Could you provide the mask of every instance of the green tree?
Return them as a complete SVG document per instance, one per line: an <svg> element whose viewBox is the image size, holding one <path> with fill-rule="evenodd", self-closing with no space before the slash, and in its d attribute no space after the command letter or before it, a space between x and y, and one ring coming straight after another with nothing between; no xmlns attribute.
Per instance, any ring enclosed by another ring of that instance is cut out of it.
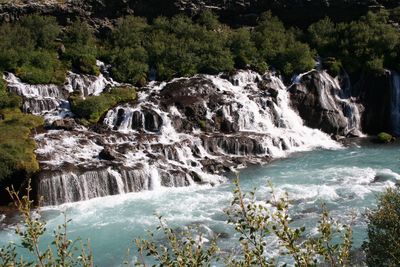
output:
<svg viewBox="0 0 400 267"><path fill-rule="evenodd" d="M98 52L96 41L92 30L88 24L77 19L71 26L67 27L63 40L63 44L65 45L65 52L62 56L66 59L71 61L73 67L78 71L82 73L90 74L95 75L99 74L99 70L96 64L96 59Z"/></svg>

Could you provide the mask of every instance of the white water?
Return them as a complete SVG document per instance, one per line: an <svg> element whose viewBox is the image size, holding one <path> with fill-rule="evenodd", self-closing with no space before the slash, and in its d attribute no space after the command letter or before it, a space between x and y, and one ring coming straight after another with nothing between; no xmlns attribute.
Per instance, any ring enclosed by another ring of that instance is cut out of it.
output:
<svg viewBox="0 0 400 267"><path fill-rule="evenodd" d="M354 216L354 245L357 249L366 237L366 226L363 216L366 208L374 206L376 194L400 181L400 168L398 164L398 146L383 146L364 144L362 146L353 145L348 148L339 150L322 150L293 154L289 158L275 161L265 166L255 166L242 170L240 176L243 191L247 192L255 187L259 188L257 196L259 200L267 199L269 195L268 181L272 181L278 195L287 191L291 200L291 215L296 226L306 226L307 232L315 232L315 225L321 212L320 204L325 202L333 217L343 223L350 223ZM211 187L207 185L184 188L161 188L156 191L152 191L99 198L83 202L65 204L61 206L45 208L42 215L48 222L48 230L43 242L48 242L53 238L52 232L56 225L63 223L62 211L66 211L68 218L72 219L69 229L71 238L90 238L97 267L107 267L120 266L131 241L139 237L146 237L146 230L155 230L157 223L156 214L162 215L175 230L188 226L199 226L200 231L205 234L205 238L210 239L217 234L223 234L224 238L218 239L223 251L237 251L238 238L231 227L227 227L223 209L229 206L232 196L232 185L227 183L217 187ZM10 241L18 242L18 238L12 234L12 228L0 233L0 245ZM271 238L268 255L280 254ZM158 242L165 242L161 234L156 232L155 237ZM136 249L132 248L133 256L128 259L134 261Z"/></svg>
<svg viewBox="0 0 400 267"><path fill-rule="evenodd" d="M23 108L24 112L31 113L37 115L42 115L48 123L50 123L58 119L73 116L70 109L69 103L67 100L70 92L79 92L83 99L84 98L90 95L100 95L106 88L121 85L115 82L110 78L106 78L103 74L99 74L99 76L85 75L69 72L66 81L64 85L56 85L52 84L44 85L32 85L24 83L12 73L8 73L4 78L7 83L8 89L12 92L23 97ZM98 65L100 66L104 63L98 62Z"/></svg>
<svg viewBox="0 0 400 267"><path fill-rule="evenodd" d="M238 132L221 135L217 132L205 132L196 127L183 131L174 127L178 119L185 125L188 119L177 106L171 104L165 108L160 102L162 98L161 93L167 85L153 83L145 90L139 92L139 103L134 106L127 104L112 109L105 115L104 124L112 130L108 133L98 134L83 128L74 132L58 131L51 131L37 136L38 149L36 151L44 169L51 170L40 178L39 194L44 195L46 204L57 204L89 199L95 197L148 190L158 190L162 187L188 186L196 183L207 183L215 185L224 181L218 168L210 172L208 168L221 163L233 167L244 166L249 163L261 163L272 158L284 157L294 152L311 150L316 148L337 149L341 146L321 131L308 128L290 106L288 92L280 79L271 74L267 74L263 77L251 71L240 71L228 81L220 76L201 76L206 87L211 83L221 100L222 105L210 106L206 102L202 102L207 113L208 123L214 123L218 116L218 110L222 110L226 119L238 124ZM257 83L263 79L269 81L269 86L278 91L278 95L275 100L268 96L264 96ZM102 160L99 155L104 148L111 150L118 158L110 162ZM76 165L69 172L60 174L57 170L67 164ZM127 186L128 181L136 186ZM171 82L181 81L176 79Z"/></svg>

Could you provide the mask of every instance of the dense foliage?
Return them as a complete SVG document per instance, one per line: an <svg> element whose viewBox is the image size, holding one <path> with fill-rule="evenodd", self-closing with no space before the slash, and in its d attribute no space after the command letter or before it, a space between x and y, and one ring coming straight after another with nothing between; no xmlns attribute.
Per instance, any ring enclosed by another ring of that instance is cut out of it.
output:
<svg viewBox="0 0 400 267"><path fill-rule="evenodd" d="M0 78L0 188L3 189L5 185L11 183L8 179L17 174L24 175L32 173L38 170L39 166L34 153L35 143L30 137L31 128L32 129L42 124L42 119L33 115L23 114L19 108L21 101L20 97L9 94L6 90L4 81ZM1 191L3 195L5 192Z"/></svg>
<svg viewBox="0 0 400 267"><path fill-rule="evenodd" d="M103 115L110 109L115 106L121 103L131 102L136 99L136 92L133 88L125 87L118 88L114 88L109 92L104 93L98 96L90 96L85 99L81 98L81 96L70 96L71 109L78 118L83 119L91 123L97 123L101 117Z"/></svg>
<svg viewBox="0 0 400 267"><path fill-rule="evenodd" d="M61 33L61 28L54 17L47 17L36 15L33 15L22 18L19 22L13 24L5 23L0 26L0 70L14 72L24 81L33 84L46 84L50 83L59 84L64 84L67 71L72 65L77 71L92 74L97 74L96 63L97 50L93 33L87 24L78 21L67 27L64 34Z"/></svg>
<svg viewBox="0 0 400 267"><path fill-rule="evenodd" d="M366 261L369 266L400 266L400 188L390 188L378 198L378 208L367 213L368 223L368 240L364 244L364 248L366 252Z"/></svg>
<svg viewBox="0 0 400 267"><path fill-rule="evenodd" d="M98 74L99 70L96 64L96 58L100 58L111 64L111 74L115 80L140 85L150 79L165 80L180 76L186 76L201 73L213 74L238 68L250 68L263 72L269 68L278 70L289 77L295 73L303 72L314 67L318 54L323 60L324 65L333 75L338 74L343 66L349 73L369 73L382 74L385 68L399 69L400 52L400 33L391 22L399 20L399 8L388 11L370 12L356 21L336 24L327 18L310 25L307 32L287 27L269 12L262 15L253 29L245 27L234 29L220 23L217 17L207 10L194 19L180 14L171 18L161 17L154 19L150 24L146 19L132 16L123 17L119 20L107 39L97 40L93 31L85 22L78 20L62 28L54 18L35 15L28 16L13 24L4 23L0 27L0 69L14 72L25 81L31 83L63 83L68 69L87 74Z"/></svg>
<svg viewBox="0 0 400 267"><path fill-rule="evenodd" d="M37 15L34 15L23 18L20 22L13 24L3 24L0 28L0 70L5 70L15 72L23 80L32 84L45 83L63 83L65 79L66 69L58 58L56 40L60 32L60 28L55 19L51 17L44 17Z"/></svg>
<svg viewBox="0 0 400 267"><path fill-rule="evenodd" d="M385 68L392 68L399 69L400 49L400 35L398 29L389 23L389 17L387 12L383 11L378 13L369 13L358 20L350 23L343 23L335 24L328 18L311 25L308 30L309 42L313 48L315 48L322 57L333 57L342 63L346 70L352 73L365 71L369 73L374 73L379 74L383 73Z"/></svg>

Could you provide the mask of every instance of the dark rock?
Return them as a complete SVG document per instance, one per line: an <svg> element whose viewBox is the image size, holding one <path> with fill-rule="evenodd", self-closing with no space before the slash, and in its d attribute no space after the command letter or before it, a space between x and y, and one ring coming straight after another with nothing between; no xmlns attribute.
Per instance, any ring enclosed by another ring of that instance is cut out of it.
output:
<svg viewBox="0 0 400 267"><path fill-rule="evenodd" d="M142 114L138 111L134 111L132 117L132 129L136 130L142 128L143 126L143 121Z"/></svg>
<svg viewBox="0 0 400 267"><path fill-rule="evenodd" d="M77 123L72 119L61 119L53 122L50 127L51 129L60 130L72 131L73 130L77 127Z"/></svg>
<svg viewBox="0 0 400 267"><path fill-rule="evenodd" d="M355 90L355 94L360 95L361 101L365 108L362 118L362 127L364 131L369 134L375 135L381 132L391 132L390 112L391 113L390 107L391 99L391 93L390 76L388 72L387 74L382 76L366 75L362 75L354 86Z"/></svg>
<svg viewBox="0 0 400 267"><path fill-rule="evenodd" d="M104 148L99 154L99 158L103 160L105 160L112 161L117 159L118 158L118 154L110 148Z"/></svg>
<svg viewBox="0 0 400 267"><path fill-rule="evenodd" d="M145 110L144 112L143 110L144 116L144 129L150 132L159 132L161 128L163 122L162 119L159 114L152 110Z"/></svg>
<svg viewBox="0 0 400 267"><path fill-rule="evenodd" d="M306 75L302 76L300 83L294 84L289 88L292 105L294 108L298 110L299 114L303 119L308 127L319 129L330 134L345 134L344 130L346 129L347 124L347 120L342 111L338 109L334 97L330 96L335 94L332 90L336 90L328 85L321 77L318 71L313 71Z"/></svg>

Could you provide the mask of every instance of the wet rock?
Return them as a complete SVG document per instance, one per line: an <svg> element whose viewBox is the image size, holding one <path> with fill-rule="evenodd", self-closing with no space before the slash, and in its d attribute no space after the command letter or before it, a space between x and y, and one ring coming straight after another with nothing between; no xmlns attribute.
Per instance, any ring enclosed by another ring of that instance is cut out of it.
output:
<svg viewBox="0 0 400 267"><path fill-rule="evenodd" d="M329 134L347 135L354 128L359 132L361 125L359 114L355 114L358 110L351 109L357 109L356 104L352 103L347 95L347 100L343 88L338 87L333 78L326 73L317 71L314 71L302 76L299 82L294 84L289 88L292 105L298 112L305 122L307 126L321 130Z"/></svg>
<svg viewBox="0 0 400 267"><path fill-rule="evenodd" d="M75 129L77 126L77 124L74 119L61 119L55 121L51 124L50 129L61 130L71 131Z"/></svg>
<svg viewBox="0 0 400 267"><path fill-rule="evenodd" d="M99 154L99 158L103 160L105 160L112 161L117 159L118 158L118 154L110 148L104 148Z"/></svg>
<svg viewBox="0 0 400 267"><path fill-rule="evenodd" d="M138 111L134 111L132 117L132 129L137 130L142 128L143 126L143 119L142 114Z"/></svg>
<svg viewBox="0 0 400 267"><path fill-rule="evenodd" d="M378 143L388 143L392 142L396 140L396 138L389 134L384 132L379 133L376 137L376 138L373 139L373 142Z"/></svg>
<svg viewBox="0 0 400 267"><path fill-rule="evenodd" d="M143 112L144 114L144 126L145 130L152 132L159 132L163 122L159 114L152 110L147 110Z"/></svg>

